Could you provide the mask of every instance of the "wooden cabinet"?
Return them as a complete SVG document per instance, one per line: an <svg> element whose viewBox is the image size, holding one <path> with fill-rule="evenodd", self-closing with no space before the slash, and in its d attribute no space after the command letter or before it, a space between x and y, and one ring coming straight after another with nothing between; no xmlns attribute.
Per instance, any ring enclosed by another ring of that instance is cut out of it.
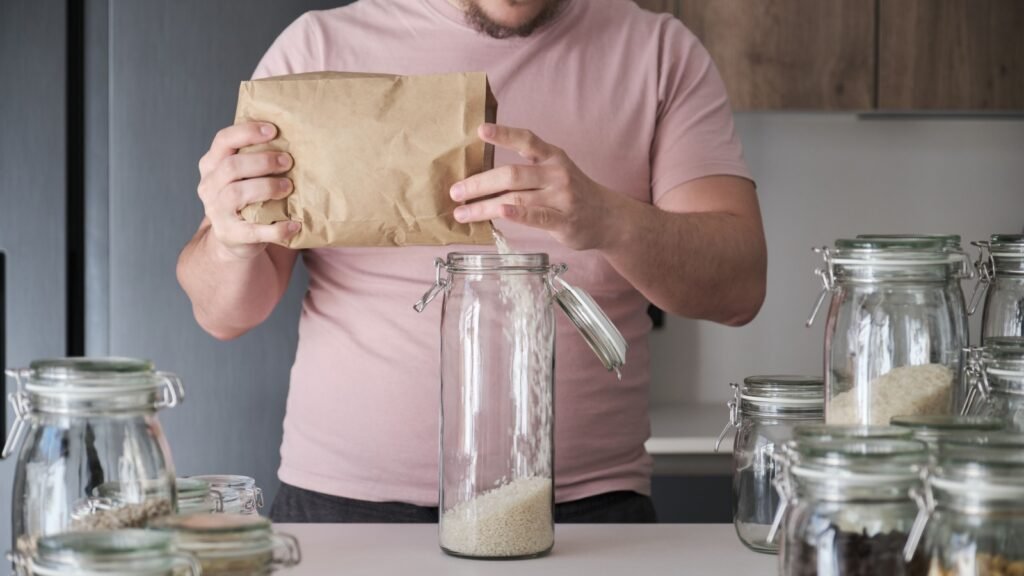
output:
<svg viewBox="0 0 1024 576"><path fill-rule="evenodd" d="M878 40L879 46L878 107L884 110L1024 110L1024 0L880 0Z"/></svg>
<svg viewBox="0 0 1024 576"><path fill-rule="evenodd" d="M787 109L862 110L872 107L874 95L874 2L861 0L685 0L678 15L702 41L712 55L725 81L734 107L738 110L783 110Z"/></svg>
<svg viewBox="0 0 1024 576"><path fill-rule="evenodd" d="M700 38L713 57L725 81L734 109L744 111L775 110L870 110L1024 111L1024 0L637 0L643 8L676 14Z"/></svg>

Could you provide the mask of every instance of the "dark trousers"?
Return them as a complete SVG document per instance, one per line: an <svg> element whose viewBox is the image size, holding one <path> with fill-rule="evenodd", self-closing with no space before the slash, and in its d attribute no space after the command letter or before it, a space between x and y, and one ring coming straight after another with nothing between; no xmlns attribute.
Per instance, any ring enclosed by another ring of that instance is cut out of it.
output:
<svg viewBox="0 0 1024 576"><path fill-rule="evenodd" d="M438 508L418 506L399 502L370 502L323 494L288 485L283 483L271 507L270 517L274 523L438 523ZM655 523L656 519L653 503L649 497L630 491L617 491L573 501L555 504L555 523Z"/></svg>

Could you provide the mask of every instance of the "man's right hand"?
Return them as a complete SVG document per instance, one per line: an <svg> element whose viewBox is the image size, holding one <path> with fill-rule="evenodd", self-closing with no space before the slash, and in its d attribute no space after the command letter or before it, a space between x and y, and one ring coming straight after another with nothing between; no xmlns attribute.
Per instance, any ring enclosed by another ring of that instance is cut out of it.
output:
<svg viewBox="0 0 1024 576"><path fill-rule="evenodd" d="M268 225L255 224L244 221L239 214L243 207L256 202L287 197L292 191L292 181L280 175L291 169L293 160L289 154L270 151L238 154L240 148L271 141L278 131L272 123L248 122L221 129L214 139L209 150L199 161L200 180L198 194L203 203L206 217L211 227L208 240L213 240L222 256L240 259L251 259L265 250L268 242L283 244L300 230L300 223L286 221Z"/></svg>

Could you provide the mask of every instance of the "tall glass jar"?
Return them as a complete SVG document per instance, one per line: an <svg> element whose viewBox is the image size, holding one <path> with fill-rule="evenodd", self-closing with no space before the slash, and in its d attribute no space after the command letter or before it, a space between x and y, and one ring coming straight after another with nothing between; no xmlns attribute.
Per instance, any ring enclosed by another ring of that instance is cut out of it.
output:
<svg viewBox="0 0 1024 576"><path fill-rule="evenodd" d="M733 511L734 525L741 542L756 552L777 553L778 545L767 537L779 506L778 495L774 486L777 470L776 454L793 435L794 426L824 421L824 396L822 378L807 376L752 376L745 379L742 385L733 384L734 399L729 402L729 422L716 443L717 452L721 442L730 429L736 430L733 446Z"/></svg>
<svg viewBox="0 0 1024 576"><path fill-rule="evenodd" d="M193 555L175 550L169 535L136 529L122 529L109 531L85 532L71 532L40 538L33 553L18 552L11 554L17 576L180 576L184 574L199 576L203 570Z"/></svg>
<svg viewBox="0 0 1024 576"><path fill-rule="evenodd" d="M32 550L37 538L71 530L80 531L144 526L149 519L172 513L176 504L174 465L156 413L159 409L174 407L184 398L180 381L172 374L155 372L149 361L117 358L71 358L34 361L28 369L7 371L17 382L17 390L9 396L17 418L2 454L11 455L20 445L13 487L13 534L16 550ZM95 489L113 481L121 487L116 498L98 496Z"/></svg>
<svg viewBox="0 0 1024 576"><path fill-rule="evenodd" d="M968 341L956 299L950 292L950 284L965 276L965 256L946 250L944 241L927 238L900 239L839 239L833 249L821 248L826 265L816 271L823 281L824 289L809 323L826 297L831 295L825 342L826 422L834 424L887 425L893 416L919 414L949 414L963 392L953 390L958 387L961 352Z"/></svg>
<svg viewBox="0 0 1024 576"><path fill-rule="evenodd" d="M851 439L847 440L798 440L793 445L793 459L786 468L788 479L784 496L789 500L780 549L780 575L785 576L844 576L856 574L884 574L888 576L925 576L928 568L921 556L915 556L909 563L904 560L903 552L918 511L915 497L922 488L922 474L927 462L927 448L917 440L889 440Z"/></svg>
<svg viewBox="0 0 1024 576"><path fill-rule="evenodd" d="M256 515L264 506L263 492L256 484L255 479L245 476L244 475L208 475L192 476L191 478L206 482L212 491L220 495L222 503L222 512L228 514Z"/></svg>
<svg viewBox="0 0 1024 576"><path fill-rule="evenodd" d="M1024 337L1024 235L1013 235L995 234L988 241L974 242L981 250L976 266L979 276L979 281L971 305L972 314L984 295L984 301L982 323L982 344L986 344L987 338L1005 336Z"/></svg>
<svg viewBox="0 0 1024 576"><path fill-rule="evenodd" d="M921 547L930 564L929 576L1024 575L1024 436L999 434L986 437L953 439L940 442L937 466L929 478L927 495L920 500L925 535ZM907 548L917 549L916 542L911 542Z"/></svg>
<svg viewBox="0 0 1024 576"><path fill-rule="evenodd" d="M457 556L487 558L530 558L546 554L553 546L554 467L553 462L553 390L555 319L551 301L558 301L585 334L608 368L617 370L624 360L625 343L612 324L583 292L566 285L558 276L566 267L549 265L547 254L451 253L445 261L438 260L435 284L415 308L420 311L437 293L444 292L441 325L441 420L440 545L445 552Z"/></svg>
<svg viewBox="0 0 1024 576"><path fill-rule="evenodd" d="M970 349L968 356L967 377L970 387L968 399L963 408L963 413L997 418L1010 430L1024 433L1024 337L997 337L991 336L983 347Z"/></svg>
<svg viewBox="0 0 1024 576"><path fill-rule="evenodd" d="M196 514L171 516L158 519L151 524L152 528L172 535L178 549L193 554L201 564L203 576L265 576L280 568L294 567L301 562L301 552L298 540L294 536L273 531L269 520L255 515L219 515Z"/></svg>

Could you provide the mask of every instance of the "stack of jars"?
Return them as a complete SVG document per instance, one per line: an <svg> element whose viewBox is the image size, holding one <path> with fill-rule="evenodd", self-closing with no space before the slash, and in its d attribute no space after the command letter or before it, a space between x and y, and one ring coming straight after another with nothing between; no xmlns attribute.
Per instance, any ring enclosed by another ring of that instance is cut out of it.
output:
<svg viewBox="0 0 1024 576"><path fill-rule="evenodd" d="M196 573L224 574L222 557L249 559L243 574L264 574L279 566L295 565L299 548L292 537L272 533L269 522L254 515L262 504L262 494L250 477L210 476L176 480L171 455L156 413L162 409L176 407L184 397L183 385L175 375L156 371L149 361L119 358L35 360L28 369L7 371L17 382L17 389L10 397L16 417L2 456L18 453L12 507L14 546L11 556L18 574L112 574L116 575ZM208 546L211 537L218 545Z"/></svg>

